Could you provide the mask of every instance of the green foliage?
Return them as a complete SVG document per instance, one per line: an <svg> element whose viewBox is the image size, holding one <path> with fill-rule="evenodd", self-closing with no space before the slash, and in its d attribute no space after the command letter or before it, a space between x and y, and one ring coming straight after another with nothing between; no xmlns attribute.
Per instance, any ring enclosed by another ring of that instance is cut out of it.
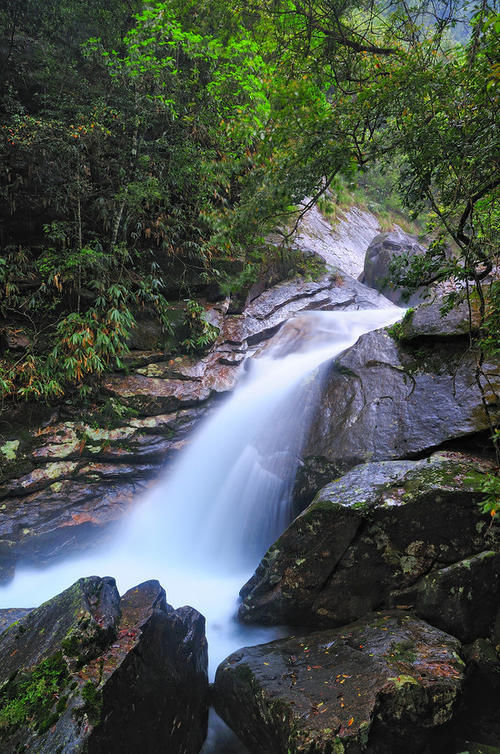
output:
<svg viewBox="0 0 500 754"><path fill-rule="evenodd" d="M69 676L66 664L60 652L40 662L31 672L21 672L10 681L2 690L0 694L0 735L11 732L21 725L26 724L36 728L42 734L57 721L67 705L62 700L63 696L62 692L67 684Z"/></svg>
<svg viewBox="0 0 500 754"><path fill-rule="evenodd" d="M0 95L0 208L3 216L0 258L0 314L29 328L32 344L23 357L0 352L0 387L3 396L50 399L120 363L137 307L153 308L167 333L170 329L167 287L192 300L189 279L220 283L225 292L242 291L274 269L292 268L284 250L277 255L264 240L277 224L293 233L297 207L306 196L321 200L324 213L334 215L337 208L361 200L389 227L403 208L428 217L434 241L428 255L415 258L413 266L403 260L393 274L409 287L454 276L461 285L475 285L480 299L482 348L494 352L498 309L496 295L486 302L480 281L495 267L500 220L498 208L498 75L496 31L498 16L483 3L473 18L471 38L460 44L449 35L456 13L433 23L425 0L417 6L397 1L388 9L370 3L275 0L258 4L163 0L145 5L137 0L90 1L84 13L77 0L29 1L0 10L0 45L5 76ZM183 345L190 351L204 350L217 336L201 314L188 309L185 320L191 330Z"/></svg>
<svg viewBox="0 0 500 754"><path fill-rule="evenodd" d="M103 418L107 423L107 424L115 422L117 426L121 424L124 419L136 417L138 414L137 410L130 406L125 405L115 398L106 398L99 412L99 416Z"/></svg>
<svg viewBox="0 0 500 754"><path fill-rule="evenodd" d="M382 232L389 231L397 225L410 234L419 235L425 230L425 214L420 216L413 221L409 220L397 188L400 173L398 164L387 164L379 160L363 170L357 171L345 178L339 174L334 177L326 194L318 199L317 205L319 210L334 225L340 210L348 209L353 206L370 212L376 216Z"/></svg>
<svg viewBox="0 0 500 754"><path fill-rule="evenodd" d="M183 340L181 345L190 353L199 353L204 351L215 342L219 333L219 329L207 321L204 308L196 300L187 299L184 319L184 323L187 327L189 334L187 338Z"/></svg>
<svg viewBox="0 0 500 754"><path fill-rule="evenodd" d="M405 330L405 326L411 322L415 308L409 307L406 311L402 319L394 324L390 326L386 327L386 330L393 339L398 340L402 340Z"/></svg>
<svg viewBox="0 0 500 754"><path fill-rule="evenodd" d="M473 485L474 487L483 497L479 505L481 512L488 514L494 519L500 510L500 475L497 473L474 473L469 476L466 481ZM496 435L495 442L498 443L500 439L500 432L496 430Z"/></svg>
<svg viewBox="0 0 500 754"><path fill-rule="evenodd" d="M3 397L49 399L62 395L67 388L120 363L137 307L153 307L167 333L171 330L165 292L170 274L182 275L177 288L189 293L190 270L206 282L223 279L226 259L241 260L244 273L232 286L243 285L258 274L251 251L255 237L261 237L272 224L271 215L289 205L290 190L301 196L305 186L302 167L293 167L301 189L292 188L289 156L282 159L282 185L277 191L268 179L269 163L282 148L279 142L260 149L270 135L271 111L282 110L291 99L287 86L261 52L263 38L240 8L227 10L215 2L196 12L173 1L144 5L115 1L105 10L92 1L84 23L76 0L64 0L44 6L29 1L20 13L0 12L0 36L18 65L9 66L0 99L0 159L0 205L4 218L0 259L0 314L22 323L29 331L32 343L24 357L0 352L0 387ZM184 345L192 351L209 346L215 331L199 323ZM295 109L304 95L314 102L311 86L291 81ZM270 95L279 79L276 96Z"/></svg>
<svg viewBox="0 0 500 754"><path fill-rule="evenodd" d="M84 704L82 708L78 712L87 714L90 724L96 726L100 721L103 701L102 694L98 689L93 682L89 680L83 687L81 693Z"/></svg>
<svg viewBox="0 0 500 754"><path fill-rule="evenodd" d="M149 271L139 277L134 267L133 255L122 245L115 246L112 255L106 255L98 243L63 255L52 249L45 250L35 261L39 281L36 292L31 292L29 296L10 283L8 278L0 279L0 289L3 283L3 302L5 311L22 311L28 322L31 344L23 358L9 353L0 354L0 392L3 398L10 396L27 399L49 399L62 395L68 386L79 384L90 375L98 375L111 368L123 366L120 357L128 351L127 342L135 322L133 311L148 307L156 313L165 333L171 333L170 309L162 290L164 282L157 265L153 260ZM12 254L12 261L17 261L18 268L24 262L20 252Z"/></svg>
<svg viewBox="0 0 500 754"><path fill-rule="evenodd" d="M102 283L95 281L95 287L98 293L95 303L84 313L72 312L60 318L55 325L50 341L52 347L43 354L28 353L21 359L3 358L0 362L0 386L6 395L12 394L25 399L53 398L62 394L66 385L77 384L90 375L98 375L113 366L122 366L120 356L128 350L127 343L134 321L130 306L131 299L135 299L123 285L113 284L105 288Z"/></svg>

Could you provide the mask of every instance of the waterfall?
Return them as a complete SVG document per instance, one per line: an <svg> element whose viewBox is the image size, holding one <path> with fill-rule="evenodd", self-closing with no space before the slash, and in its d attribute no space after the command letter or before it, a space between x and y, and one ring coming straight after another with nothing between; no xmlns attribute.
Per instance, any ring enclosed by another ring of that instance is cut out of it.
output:
<svg viewBox="0 0 500 754"><path fill-rule="evenodd" d="M400 308L382 310L307 312L289 320L275 337L248 363L249 368L237 389L225 399L195 432L190 444L123 523L112 543L102 550L40 570L20 569L12 583L0 591L0 607L31 607L55 595L80 577L92 574L115 576L121 592L145 579L156 578L165 586L168 601L175 606L191 604L206 616L212 674L220 661L239 646L259 643L278 635L277 629L242 627L234 621L238 591L254 570L261 556L289 523L292 486L301 449L308 432L313 406L315 369L353 344L363 332L394 322L402 316Z"/></svg>

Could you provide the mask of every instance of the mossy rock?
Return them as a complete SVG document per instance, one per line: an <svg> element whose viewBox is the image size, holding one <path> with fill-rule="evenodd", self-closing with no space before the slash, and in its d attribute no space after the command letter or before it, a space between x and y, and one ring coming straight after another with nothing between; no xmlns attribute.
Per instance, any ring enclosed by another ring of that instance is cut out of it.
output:
<svg viewBox="0 0 500 754"><path fill-rule="evenodd" d="M164 591L157 581L146 582L130 590L121 599L112 578L88 577L79 581L59 595L10 625L0 637L0 749L7 754L15 754L26 749L42 754L83 752L116 754L126 751L156 752L162 746L191 754L197 754L205 737L207 716L207 657L203 618L191 608L174 609L166 603Z"/></svg>
<svg viewBox="0 0 500 754"><path fill-rule="evenodd" d="M482 495L477 490L477 478L490 469L488 463L457 453L442 452L420 461L388 461L357 466L341 478L325 486L305 511L295 519L264 557L255 574L240 592L243 600L239 613L243 621L305 625L315 628L342 625L373 609L403 605L414 605L421 616L468 641L492 631L500 582L499 555L495 549L495 527L490 526L490 517L481 512ZM433 591L432 585L439 580L443 587Z"/></svg>

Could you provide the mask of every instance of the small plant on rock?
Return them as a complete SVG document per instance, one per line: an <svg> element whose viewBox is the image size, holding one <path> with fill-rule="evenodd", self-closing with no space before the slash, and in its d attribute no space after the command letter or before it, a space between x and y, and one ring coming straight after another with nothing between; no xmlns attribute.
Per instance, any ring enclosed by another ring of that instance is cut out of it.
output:
<svg viewBox="0 0 500 754"><path fill-rule="evenodd" d="M207 321L203 306L196 301L191 299L187 299L184 320L189 332L188 337L182 341L182 345L188 352L193 353L202 352L214 343L219 333L219 329Z"/></svg>

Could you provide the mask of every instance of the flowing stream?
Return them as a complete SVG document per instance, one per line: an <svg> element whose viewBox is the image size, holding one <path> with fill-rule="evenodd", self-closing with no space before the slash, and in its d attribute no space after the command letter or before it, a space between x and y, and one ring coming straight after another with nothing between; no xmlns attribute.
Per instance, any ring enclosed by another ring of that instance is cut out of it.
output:
<svg viewBox="0 0 500 754"><path fill-rule="evenodd" d="M0 607L32 607L60 592L79 578L91 574L115 576L120 593L146 579L157 578L166 589L168 601L175 606L190 604L206 616L211 678L218 664L237 647L265 642L280 635L279 629L242 626L234 620L239 589L246 582L270 544L278 537L291 519L291 495L300 452L307 435L314 408L315 380L318 366L352 345L362 333L397 321L403 312L395 308L376 310L301 313L287 322L258 355L246 363L250 366L236 390L196 430L190 444L123 524L110 545L99 551L40 570L20 569L12 583L0 591ZM224 751L224 746L215 744L203 751Z"/></svg>

